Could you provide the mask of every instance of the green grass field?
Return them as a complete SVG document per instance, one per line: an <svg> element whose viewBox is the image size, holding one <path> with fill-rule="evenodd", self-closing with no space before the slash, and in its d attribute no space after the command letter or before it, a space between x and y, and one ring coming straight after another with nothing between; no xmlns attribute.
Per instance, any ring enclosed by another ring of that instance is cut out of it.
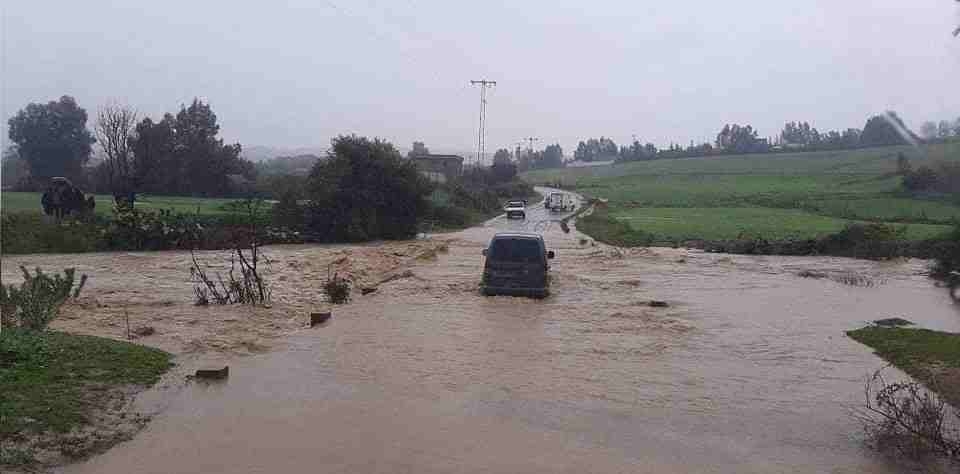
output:
<svg viewBox="0 0 960 474"><path fill-rule="evenodd" d="M899 176L895 175L897 153L905 153L914 167L946 160L960 160L960 142L919 147L897 147L825 152L741 155L649 161L601 167L542 170L524 173L523 178L535 184L560 183L573 186L585 195L609 199L609 215L628 224L631 228L651 233L658 239L732 239L745 232L769 239L810 238L838 231L851 222L886 222L906 226L907 239L922 239L944 233L960 216L960 204L944 199L916 199L901 193Z"/></svg>
<svg viewBox="0 0 960 474"><path fill-rule="evenodd" d="M154 348L96 337L76 335L52 331L31 332L20 329L5 328L0 337L0 413L0 439L11 440L0 445L0 472L6 465L23 466L33 473L39 465L32 450L40 443L32 437L39 434L55 436L51 448L71 457L86 455L99 446L116 443L122 439L97 438L98 432L80 432L70 436L71 430L91 424L93 416L100 410L116 410L115 404L120 399L112 390L124 391L131 386L145 388L154 384L172 366L169 354Z"/></svg>
<svg viewBox="0 0 960 474"><path fill-rule="evenodd" d="M231 214L236 212L223 205L236 201L236 199L205 198L167 196L139 195L136 204L137 208L154 210L171 209L180 213L198 213L205 215L214 215ZM34 211L41 214L41 193L27 192L11 192L5 191L0 194L0 212L27 212ZM109 195L96 195L96 214L108 215L112 212L113 204L113 198Z"/></svg>

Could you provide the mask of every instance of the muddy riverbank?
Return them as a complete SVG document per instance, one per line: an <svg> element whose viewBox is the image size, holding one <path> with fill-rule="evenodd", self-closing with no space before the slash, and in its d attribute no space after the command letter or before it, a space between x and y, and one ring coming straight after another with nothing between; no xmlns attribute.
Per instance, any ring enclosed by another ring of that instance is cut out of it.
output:
<svg viewBox="0 0 960 474"><path fill-rule="evenodd" d="M926 261L873 262L821 257L730 256L683 249L619 249L595 244L574 230L565 234L547 211L533 210L527 221L492 220L479 227L418 242L363 246L270 247L268 251L277 269L274 308L194 308L185 268L176 281L147 277L167 266L172 273L182 255L105 257L86 255L23 257L32 264L74 265L91 275L91 296L118 315L126 309L143 317L169 319L170 328L158 327L157 346L179 350L186 365L214 359L231 363L231 379L216 385L187 384L162 396L163 411L136 438L64 472L469 472L900 472L904 468L864 447L850 409L859 404L865 377L884 363L867 348L844 336L844 331L883 317L900 316L936 330L960 331L960 317L947 294L925 277ZM482 248L497 230L541 231L558 258L552 262L553 296L541 301L477 294ZM317 298L328 264L348 249L354 256L372 252L374 261L398 259L392 270L376 263L366 273L400 272L407 276L381 285L378 291L334 310L334 319L323 327L303 329L303 312L324 303ZM60 327L119 334L95 306L73 308ZM876 282L874 286L851 286L832 279L801 278L801 271L855 273ZM433 256L429 245L442 244L448 250ZM650 307L650 300L666 301L667 307ZM14 259L4 259L4 279Z"/></svg>

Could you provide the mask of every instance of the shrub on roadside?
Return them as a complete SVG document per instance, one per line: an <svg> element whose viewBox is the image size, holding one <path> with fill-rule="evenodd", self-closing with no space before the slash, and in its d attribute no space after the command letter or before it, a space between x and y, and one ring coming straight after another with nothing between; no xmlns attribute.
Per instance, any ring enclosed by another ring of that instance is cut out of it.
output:
<svg viewBox="0 0 960 474"><path fill-rule="evenodd" d="M2 213L2 233L0 233L0 250L6 254L91 252L105 249L101 237L103 225L100 219L85 220L69 218L59 222L36 213L27 213Z"/></svg>
<svg viewBox="0 0 960 474"><path fill-rule="evenodd" d="M24 279L19 288L15 285L0 285L0 316L4 326L18 327L38 331L44 330L50 322L58 316L60 308L69 297L77 298L87 280L87 275L82 275L77 283L75 277L75 268L65 268L63 275L55 274L51 277L37 268L34 276L25 267L20 266Z"/></svg>
<svg viewBox="0 0 960 474"><path fill-rule="evenodd" d="M340 277L338 274L334 273L324 285L324 291L331 303L336 304L342 304L350 301L351 282L346 278Z"/></svg>
<svg viewBox="0 0 960 474"><path fill-rule="evenodd" d="M129 206L119 206L114 209L113 218L107 226L104 232L105 245L111 249L136 250L158 250L184 248L190 248L203 238L203 227L195 215L176 213L170 210L148 211Z"/></svg>

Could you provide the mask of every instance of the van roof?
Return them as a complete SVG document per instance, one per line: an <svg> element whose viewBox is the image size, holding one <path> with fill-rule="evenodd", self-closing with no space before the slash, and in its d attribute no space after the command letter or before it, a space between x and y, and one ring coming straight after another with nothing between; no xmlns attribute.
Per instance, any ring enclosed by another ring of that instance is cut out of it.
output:
<svg viewBox="0 0 960 474"><path fill-rule="evenodd" d="M542 236L540 234L525 232L504 232L495 234L493 238L496 239L522 238L527 239L537 239L542 240Z"/></svg>

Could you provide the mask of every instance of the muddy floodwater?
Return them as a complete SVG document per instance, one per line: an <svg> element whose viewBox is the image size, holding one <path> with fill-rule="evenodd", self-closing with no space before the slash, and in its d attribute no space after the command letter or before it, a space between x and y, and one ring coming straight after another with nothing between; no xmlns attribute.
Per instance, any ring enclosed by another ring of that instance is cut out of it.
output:
<svg viewBox="0 0 960 474"><path fill-rule="evenodd" d="M850 411L861 402L865 376L884 365L870 350L842 334L875 319L898 316L935 330L960 331L960 316L945 292L924 276L927 262L908 260L881 263L822 257L731 256L678 249L621 250L594 244L574 230L566 235L543 208L531 211L526 222L496 219L481 227L413 242L349 246L284 246L268 248L275 292L271 309L193 307L186 254L176 252L4 257L3 279L16 275L16 264L75 265L92 276L86 298L70 308L58 327L120 337L124 314L159 331L142 342L177 352L179 365L162 390L144 397L160 412L137 437L85 462L61 469L67 473L339 473L559 472L874 473L900 472L905 468L865 448ZM551 264L553 295L543 301L478 295L482 247L497 230L539 230L558 256ZM377 285L377 291L335 308L329 324L305 329L306 313L326 306L319 289L330 267ZM177 382L191 369L229 363L230 379L218 384ZM838 275L853 272L872 280L873 287L848 286L829 278L800 278L802 269ZM668 307L649 307L649 300L667 301Z"/></svg>

